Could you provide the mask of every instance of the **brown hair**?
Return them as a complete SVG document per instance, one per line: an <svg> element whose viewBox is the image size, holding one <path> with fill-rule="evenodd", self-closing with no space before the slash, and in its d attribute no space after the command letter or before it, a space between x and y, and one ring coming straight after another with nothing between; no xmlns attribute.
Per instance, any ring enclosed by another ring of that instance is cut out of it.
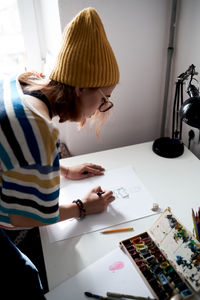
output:
<svg viewBox="0 0 200 300"><path fill-rule="evenodd" d="M36 73L32 73L26 72L28 73L21 74L19 77L19 82L25 85L24 89L31 91L36 90L40 90L43 92L50 102L53 114L59 116L59 122L61 123L67 121L73 121L77 122L80 119L81 113L80 101L77 102L78 98L75 92L75 87L70 86L56 81L43 78L40 74ZM90 128L96 123L96 134L99 139L100 129L107 119L109 114L109 111L102 113L97 110L95 114L91 119ZM86 119L79 123L79 130L86 124ZM90 88L94 90L98 88Z"/></svg>

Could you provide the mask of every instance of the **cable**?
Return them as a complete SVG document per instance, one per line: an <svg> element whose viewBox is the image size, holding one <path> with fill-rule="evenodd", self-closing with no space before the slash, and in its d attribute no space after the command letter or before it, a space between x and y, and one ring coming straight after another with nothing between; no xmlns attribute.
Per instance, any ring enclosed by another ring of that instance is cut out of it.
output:
<svg viewBox="0 0 200 300"><path fill-rule="evenodd" d="M193 140L195 136L195 134L193 130L191 129L188 134L189 139L188 140L188 149L190 149L191 144L191 140Z"/></svg>

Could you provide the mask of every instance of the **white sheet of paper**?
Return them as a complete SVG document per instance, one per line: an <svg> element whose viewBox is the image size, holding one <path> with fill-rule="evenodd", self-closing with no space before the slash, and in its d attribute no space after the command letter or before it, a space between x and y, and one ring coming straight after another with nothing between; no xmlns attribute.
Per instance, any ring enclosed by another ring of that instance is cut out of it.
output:
<svg viewBox="0 0 200 300"><path fill-rule="evenodd" d="M83 220L72 219L57 223L46 227L49 239L51 243L86 233L91 232L122 223L137 219L154 214L155 213L151 210L153 202L156 202L135 173L131 166L127 166L122 168L106 171L103 176L97 176L87 179L77 181L73 181L64 179L61 182L60 199L60 203L71 203L73 199L80 199L93 188L99 185L105 190L108 189L113 191L116 198L109 206L105 212L99 214L89 215Z"/></svg>
<svg viewBox="0 0 200 300"><path fill-rule="evenodd" d="M73 277L69 279L56 288L45 295L48 300L73 300L77 299L82 300L90 299L84 295L84 292L89 292L103 296L106 296L107 292L123 293L133 295L147 297L153 297L151 293L146 286L142 278L136 269L131 262L127 255L119 248L117 248L102 258L97 261L93 264L83 270Z"/></svg>

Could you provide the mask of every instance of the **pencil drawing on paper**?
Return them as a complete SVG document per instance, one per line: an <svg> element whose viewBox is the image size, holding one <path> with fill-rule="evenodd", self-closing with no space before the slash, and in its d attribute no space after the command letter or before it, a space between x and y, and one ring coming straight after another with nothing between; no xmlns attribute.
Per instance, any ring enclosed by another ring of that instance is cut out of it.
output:
<svg viewBox="0 0 200 300"><path fill-rule="evenodd" d="M117 188L113 190L113 195L114 193L115 198L120 198L118 199L125 198L129 198L129 194L127 189L123 187L119 187L121 188Z"/></svg>
<svg viewBox="0 0 200 300"><path fill-rule="evenodd" d="M134 186L136 187L127 188L129 187L120 187L113 189L113 193L116 199L129 199L133 197L135 193L139 192L141 188L138 186Z"/></svg>

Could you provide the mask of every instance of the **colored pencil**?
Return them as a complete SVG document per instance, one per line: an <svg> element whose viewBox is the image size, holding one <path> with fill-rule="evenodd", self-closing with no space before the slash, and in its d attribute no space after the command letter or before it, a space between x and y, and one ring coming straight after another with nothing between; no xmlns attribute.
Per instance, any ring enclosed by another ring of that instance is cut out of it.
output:
<svg viewBox="0 0 200 300"><path fill-rule="evenodd" d="M192 208L192 218L194 227L195 235L198 241L199 239L200 241L199 234L200 230L199 230L198 226L199 228L199 224L197 222L194 211Z"/></svg>
<svg viewBox="0 0 200 300"><path fill-rule="evenodd" d="M122 232L131 231L134 229L131 227L127 228L122 228L116 229L106 230L102 232L104 234L113 233Z"/></svg>
<svg viewBox="0 0 200 300"><path fill-rule="evenodd" d="M199 208L197 213L196 214L196 219L198 234L198 239L200 242L200 208Z"/></svg>

